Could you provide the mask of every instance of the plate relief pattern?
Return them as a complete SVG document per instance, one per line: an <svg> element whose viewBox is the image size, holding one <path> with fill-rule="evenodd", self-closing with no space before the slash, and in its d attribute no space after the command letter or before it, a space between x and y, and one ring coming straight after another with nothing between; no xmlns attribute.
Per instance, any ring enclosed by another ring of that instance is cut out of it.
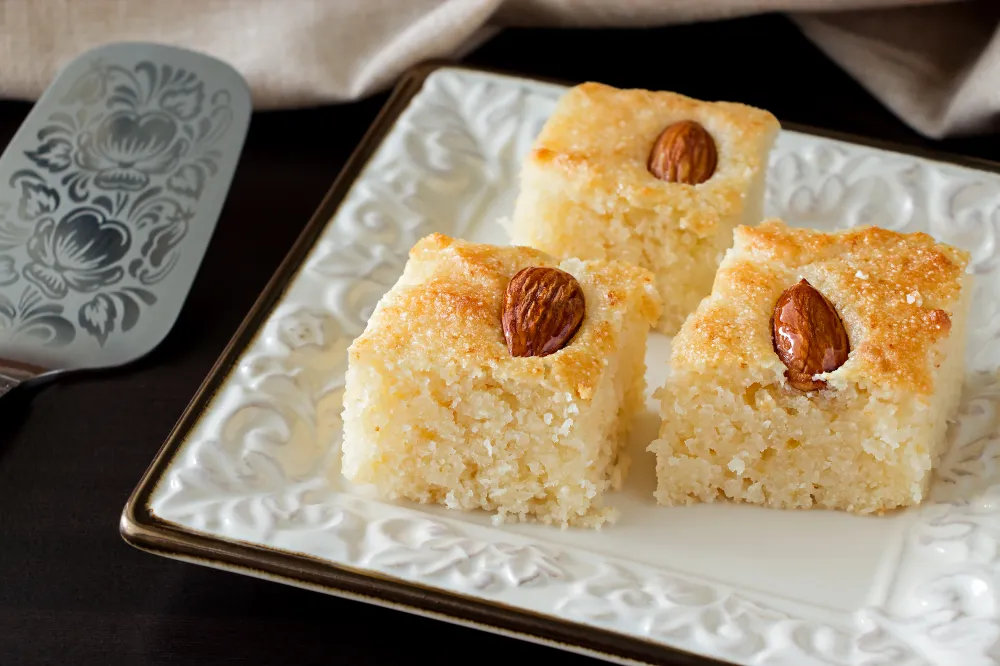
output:
<svg viewBox="0 0 1000 666"><path fill-rule="evenodd" d="M312 555L506 603L743 664L869 666L986 665L1000 663L997 585L1000 572L1000 384L995 371L970 374L960 418L951 431L953 446L941 467L931 501L917 511L892 588L883 604L859 610L848 622L828 622L805 610L799 614L717 582L547 543L343 492L339 478L340 405L348 344L362 330L375 303L401 273L410 245L433 229L460 236L496 210L498 198L510 199L519 160L551 110L560 88L495 76L444 69L432 75L357 182L284 298L181 450L151 500L159 517L205 532ZM902 230L924 230L973 250L977 287L969 335L969 363L974 371L994 370L1000 362L1000 248L1000 177L813 137L785 133L774 150L767 211L798 224L829 228L871 223ZM105 177L131 184L140 176L111 169ZM9 270L0 256L0 281Z"/></svg>

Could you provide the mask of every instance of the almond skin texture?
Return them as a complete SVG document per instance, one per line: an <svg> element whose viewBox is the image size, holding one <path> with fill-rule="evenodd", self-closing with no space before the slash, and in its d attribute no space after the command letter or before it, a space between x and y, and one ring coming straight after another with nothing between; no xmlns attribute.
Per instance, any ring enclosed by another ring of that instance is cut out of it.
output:
<svg viewBox="0 0 1000 666"><path fill-rule="evenodd" d="M717 149L714 139L702 125L694 121L685 120L675 123L669 126L660 134L651 151L647 165L650 172L658 179L670 182L694 185L707 181L715 172L718 159Z"/></svg>
<svg viewBox="0 0 1000 666"><path fill-rule="evenodd" d="M583 320L585 312L585 299L580 285L573 276L556 268L542 267L530 267L520 270L509 282L504 295L502 315L502 327L509 351L514 357L546 356L563 348L577 332Z"/></svg>
<svg viewBox="0 0 1000 666"><path fill-rule="evenodd" d="M803 278L800 282L783 292L776 303L771 321L773 346L777 355L787 368L786 376L793 387L802 391L812 391L826 387L825 381L812 379L813 375L833 371L845 363L850 351L849 340L841 319L830 302Z"/></svg>

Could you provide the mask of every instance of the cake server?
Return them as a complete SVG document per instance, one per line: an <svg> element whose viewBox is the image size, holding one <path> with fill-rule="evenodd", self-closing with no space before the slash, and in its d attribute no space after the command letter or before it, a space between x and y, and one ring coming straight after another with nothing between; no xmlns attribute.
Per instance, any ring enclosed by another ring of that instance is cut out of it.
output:
<svg viewBox="0 0 1000 666"><path fill-rule="evenodd" d="M67 372L121 366L152 351L171 330L190 289L221 212L247 132L252 106L247 84L237 71L221 61L187 50L151 43L114 43L86 52L64 67L32 109L0 159L0 396L20 385L52 379Z"/></svg>

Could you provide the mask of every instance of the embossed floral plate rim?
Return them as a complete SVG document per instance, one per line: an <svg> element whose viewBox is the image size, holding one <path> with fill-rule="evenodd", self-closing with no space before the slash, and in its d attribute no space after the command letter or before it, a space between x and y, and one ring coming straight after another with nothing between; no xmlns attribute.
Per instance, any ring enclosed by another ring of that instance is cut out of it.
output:
<svg viewBox="0 0 1000 666"><path fill-rule="evenodd" d="M471 67L444 61L432 61L414 68L404 75L316 211L177 422L130 497L120 519L120 532L126 543L152 554L414 613L620 663L669 663L699 665L723 663L650 640L546 615L523 608L442 589L319 558L204 533L157 517L149 508L150 498L191 430L195 428L247 349L252 346L356 180L429 76L442 67L566 86L572 83L485 68ZM999 163L785 122L781 123L786 130L1000 174Z"/></svg>

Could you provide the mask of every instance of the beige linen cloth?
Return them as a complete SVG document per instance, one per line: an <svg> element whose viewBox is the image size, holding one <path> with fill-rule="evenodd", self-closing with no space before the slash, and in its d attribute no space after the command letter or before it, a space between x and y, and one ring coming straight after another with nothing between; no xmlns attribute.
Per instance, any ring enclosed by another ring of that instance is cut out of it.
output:
<svg viewBox="0 0 1000 666"><path fill-rule="evenodd" d="M203 51L225 60L241 71L251 84L257 109L285 108L353 100L387 88L409 66L426 59L462 55L505 26L651 26L729 18L765 12L787 12L814 43L913 128L930 137L988 132L1000 128L997 118L1000 111L1000 0L568 0L0 0L0 98L36 99L60 67L86 49L116 40L154 40Z"/></svg>

